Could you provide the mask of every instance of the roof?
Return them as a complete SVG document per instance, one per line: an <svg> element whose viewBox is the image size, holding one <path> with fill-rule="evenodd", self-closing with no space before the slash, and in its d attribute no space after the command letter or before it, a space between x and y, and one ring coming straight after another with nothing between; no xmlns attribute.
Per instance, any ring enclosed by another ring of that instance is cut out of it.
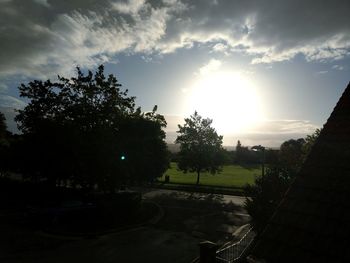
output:
<svg viewBox="0 0 350 263"><path fill-rule="evenodd" d="M322 131L299 173L264 230L253 247L251 254L254 258L261 259L257 262L350 262L350 82L324 126Z"/></svg>

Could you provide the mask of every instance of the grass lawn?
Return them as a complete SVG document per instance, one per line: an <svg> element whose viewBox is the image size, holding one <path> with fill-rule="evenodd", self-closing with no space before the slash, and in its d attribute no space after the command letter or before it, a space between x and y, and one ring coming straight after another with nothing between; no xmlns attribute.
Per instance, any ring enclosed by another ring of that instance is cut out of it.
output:
<svg viewBox="0 0 350 263"><path fill-rule="evenodd" d="M246 184L254 184L254 177L261 175L261 169L258 165L254 166L245 167L237 165L225 165L222 171L218 174L213 175L209 173L201 173L200 178L200 184L203 185L213 186L234 187L240 188ZM160 180L164 182L165 175L170 175L170 183L187 184L195 184L197 176L196 173L186 173L186 174L181 171L177 170L177 163L172 162L170 167L163 176Z"/></svg>

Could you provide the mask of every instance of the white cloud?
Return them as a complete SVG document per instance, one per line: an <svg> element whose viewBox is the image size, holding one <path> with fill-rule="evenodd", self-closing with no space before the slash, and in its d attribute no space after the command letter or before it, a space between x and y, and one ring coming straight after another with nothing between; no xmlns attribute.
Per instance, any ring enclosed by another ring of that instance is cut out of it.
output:
<svg viewBox="0 0 350 263"><path fill-rule="evenodd" d="M137 14L143 7L145 3L145 0L128 0L127 2L123 2L117 1L112 2L112 7L117 11L121 13L128 14Z"/></svg>
<svg viewBox="0 0 350 263"><path fill-rule="evenodd" d="M49 3L48 4L48 0L35 0L33 1L45 7L50 8L51 7Z"/></svg>
<svg viewBox="0 0 350 263"><path fill-rule="evenodd" d="M231 50L230 49L226 44L220 43L215 44L212 48L212 52L221 53L227 55L229 55Z"/></svg>
<svg viewBox="0 0 350 263"><path fill-rule="evenodd" d="M235 146L237 140L241 140L244 145L249 146L260 144L269 147L278 147L285 141L291 139L303 138L307 135L312 134L319 126L307 120L266 120L259 123L252 129L248 131L244 131L233 134L222 134L224 137L223 144L227 146ZM165 118L168 124L165 130L167 135L167 143L174 143L177 136L178 124L183 125L184 121L184 116L165 115Z"/></svg>
<svg viewBox="0 0 350 263"><path fill-rule="evenodd" d="M340 65L336 65L338 64L334 65L333 64L332 69L343 71L341 70L344 70L344 67Z"/></svg>
<svg viewBox="0 0 350 263"><path fill-rule="evenodd" d="M240 133L234 134L228 134L224 135L224 145L235 145L238 139L245 145L249 146L256 145L260 144L269 147L278 147L285 141L291 139L305 138L308 135L313 133L319 126L310 122L306 120L271 120L267 121L264 121L258 124L254 129Z"/></svg>
<svg viewBox="0 0 350 263"><path fill-rule="evenodd" d="M219 60L215 59L211 59L208 63L201 67L198 72L199 72L199 74L204 76L207 75L212 72L216 71L221 68L222 62Z"/></svg>
<svg viewBox="0 0 350 263"><path fill-rule="evenodd" d="M314 132L319 127L309 121L305 120L268 120L260 123L250 132L257 133L266 133L275 134L273 133L282 134L309 134Z"/></svg>
<svg viewBox="0 0 350 263"><path fill-rule="evenodd" d="M0 3L0 22L2 26L0 32L0 49L4 51L0 53L0 75L24 75L32 77L42 77L71 70L77 65L84 67L91 67L101 63L112 61L118 53L124 52L133 53L137 52L147 56L154 54L167 54L181 48L192 48L198 43L207 45L214 52L228 54L239 52L250 56L252 63L269 63L288 60L302 53L308 61L338 60L350 55L350 30L349 1L327 0L317 5L310 1L265 1L249 0L245 1L231 0L209 1L179 0L129 0L125 1L109 0L73 1L45 0L22 1L21 7L14 1L1 1ZM38 8L38 3L45 8Z"/></svg>
<svg viewBox="0 0 350 263"><path fill-rule="evenodd" d="M6 84L2 83L0 83L0 95L1 97L1 93L6 92L8 90L8 86Z"/></svg>
<svg viewBox="0 0 350 263"><path fill-rule="evenodd" d="M164 116L167 122L167 127L165 128L166 136L166 141L169 143L174 143L175 139L176 139L177 135L176 131L180 130L178 128L179 123L181 125L185 124L184 123L184 118L183 116L173 115L166 115Z"/></svg>
<svg viewBox="0 0 350 263"><path fill-rule="evenodd" d="M25 107L26 105L27 104L23 101L16 98L12 96L1 94L0 97L0 103L1 107L3 107L15 109L21 109Z"/></svg>
<svg viewBox="0 0 350 263"><path fill-rule="evenodd" d="M19 18L14 26L8 29L8 34L12 34L16 37L6 38L0 44L0 48L8 51L0 54L0 60L9 62L0 64L0 75L19 74L32 77L46 78L62 74L70 74L77 65L90 68L102 63L109 62L114 55L121 52L138 52L147 54L152 52L155 48L156 44L165 33L168 14L168 8L156 9L147 4L142 5L142 12L147 10L147 15L140 15L136 12L141 5L141 1L132 1L128 4L139 6L131 9L131 17L124 17L112 10L105 10L97 12L89 11L73 11L69 13L58 14L53 17L51 24L42 24L36 21L21 21L17 14L14 18Z"/></svg>

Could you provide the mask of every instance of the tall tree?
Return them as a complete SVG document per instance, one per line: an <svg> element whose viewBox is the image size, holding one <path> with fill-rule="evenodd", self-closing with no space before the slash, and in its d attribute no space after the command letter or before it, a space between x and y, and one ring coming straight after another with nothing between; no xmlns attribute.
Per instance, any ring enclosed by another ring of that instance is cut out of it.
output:
<svg viewBox="0 0 350 263"><path fill-rule="evenodd" d="M282 143L280 147L280 154L279 152L280 160L280 164L285 168L290 170L290 172L294 173L294 174L298 172L303 162L303 147L306 141L302 138L300 138L296 140L295 139L291 139Z"/></svg>
<svg viewBox="0 0 350 263"><path fill-rule="evenodd" d="M114 75L104 76L104 68L102 64L94 74L90 70L86 75L77 67L77 76L71 78L59 77L57 82L35 80L27 85L22 84L20 88L20 95L31 100L24 109L20 110L16 120L25 138L27 165L23 168L30 176L43 177L54 183L64 180L79 184L84 187L92 187L96 185L104 189L109 188L113 190L116 185L126 182L139 175L127 168L126 162L122 162L120 156L127 152L132 152L132 146L136 151L135 141L141 147L152 138L153 146L143 150L146 155L151 155L166 163L150 163L159 166L157 172L147 176L162 176L161 172L167 164L161 155L165 152L165 136L162 129L166 124L163 117L154 112L147 114L142 113L140 108L135 108L135 97L128 96L128 90L123 90ZM145 163L143 161L144 156L134 154L133 163L134 167ZM149 166L142 166L146 171L151 170ZM146 130L146 126L153 126ZM145 180L150 178L138 178Z"/></svg>
<svg viewBox="0 0 350 263"><path fill-rule="evenodd" d="M240 162L241 164L242 158L242 145L239 139L237 142L237 143L235 151L236 151L235 158L235 163L239 164Z"/></svg>
<svg viewBox="0 0 350 263"><path fill-rule="evenodd" d="M211 126L212 120L208 118L204 119L196 112L188 118L185 118L185 124L182 126L178 124L179 130L179 134L176 140L176 143L180 144L178 168L186 173L188 171L197 173L197 186L199 183L200 177L200 173L206 171L210 172L214 174L220 171L224 159L223 154L222 141L223 137L218 135L215 129Z"/></svg>

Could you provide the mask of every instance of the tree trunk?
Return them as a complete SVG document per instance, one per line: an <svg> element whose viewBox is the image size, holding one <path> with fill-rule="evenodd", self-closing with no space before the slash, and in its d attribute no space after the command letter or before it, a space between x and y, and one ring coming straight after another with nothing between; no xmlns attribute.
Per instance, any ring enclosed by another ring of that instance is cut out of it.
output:
<svg viewBox="0 0 350 263"><path fill-rule="evenodd" d="M196 185L199 185L200 171L201 170L197 170L197 180Z"/></svg>

